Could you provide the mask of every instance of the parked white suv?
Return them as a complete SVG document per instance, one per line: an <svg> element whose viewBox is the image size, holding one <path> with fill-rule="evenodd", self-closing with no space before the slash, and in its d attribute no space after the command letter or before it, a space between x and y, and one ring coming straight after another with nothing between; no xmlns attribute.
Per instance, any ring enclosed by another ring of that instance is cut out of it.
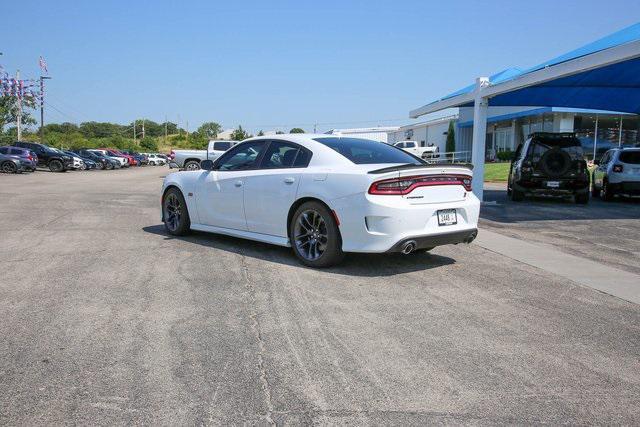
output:
<svg viewBox="0 0 640 427"><path fill-rule="evenodd" d="M154 165L152 166L159 165L164 165L166 164L166 160L162 157L156 154L148 154L149 165Z"/></svg>
<svg viewBox="0 0 640 427"><path fill-rule="evenodd" d="M614 196L619 194L634 195L640 195L640 148L615 148L606 152L600 160L595 162L597 166L593 172L592 185L592 193L594 197L600 195L603 200L608 201L612 200Z"/></svg>

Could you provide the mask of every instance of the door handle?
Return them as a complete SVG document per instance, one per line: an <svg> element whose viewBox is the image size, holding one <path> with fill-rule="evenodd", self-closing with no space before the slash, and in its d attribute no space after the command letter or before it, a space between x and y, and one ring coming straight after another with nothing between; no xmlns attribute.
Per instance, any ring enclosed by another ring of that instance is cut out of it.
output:
<svg viewBox="0 0 640 427"><path fill-rule="evenodd" d="M291 177L288 177L284 179L284 182L287 184L293 184L295 182L295 178Z"/></svg>
<svg viewBox="0 0 640 427"><path fill-rule="evenodd" d="M243 185L243 181L239 180L235 182L235 187L241 187Z"/></svg>

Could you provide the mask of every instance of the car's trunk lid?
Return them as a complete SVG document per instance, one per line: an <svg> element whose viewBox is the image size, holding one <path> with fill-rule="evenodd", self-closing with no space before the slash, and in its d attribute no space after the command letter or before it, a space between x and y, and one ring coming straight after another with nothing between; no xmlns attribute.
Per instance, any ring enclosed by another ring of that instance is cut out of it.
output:
<svg viewBox="0 0 640 427"><path fill-rule="evenodd" d="M367 172L371 178L371 183L402 178L407 178L406 183L413 182L409 192L401 196L412 204L426 204L463 201L467 196L468 191L462 183L464 179L469 186L472 178L472 166L464 164L438 164L436 165L397 165L380 168L372 168Z"/></svg>

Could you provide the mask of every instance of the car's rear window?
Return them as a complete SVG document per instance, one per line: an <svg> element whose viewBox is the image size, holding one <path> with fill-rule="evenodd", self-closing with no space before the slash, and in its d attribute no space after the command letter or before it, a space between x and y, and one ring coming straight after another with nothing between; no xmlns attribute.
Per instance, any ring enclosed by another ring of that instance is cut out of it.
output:
<svg viewBox="0 0 640 427"><path fill-rule="evenodd" d="M631 164L640 164L640 150L635 150L631 151L622 151L619 156L619 161L624 163Z"/></svg>
<svg viewBox="0 0 640 427"><path fill-rule="evenodd" d="M394 164L398 163L405 164L414 164L419 165L424 163L419 159L400 149L384 143L376 141L358 138L330 137L314 138L314 140L336 151L351 161L356 164Z"/></svg>

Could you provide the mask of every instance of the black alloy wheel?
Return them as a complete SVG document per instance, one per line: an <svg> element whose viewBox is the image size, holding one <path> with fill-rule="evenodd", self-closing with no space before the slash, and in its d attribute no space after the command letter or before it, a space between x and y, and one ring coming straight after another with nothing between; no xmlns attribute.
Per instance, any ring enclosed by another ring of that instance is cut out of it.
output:
<svg viewBox="0 0 640 427"><path fill-rule="evenodd" d="M165 194L163 201L163 217L165 228L171 235L184 235L190 230L190 220L185 201L181 192L175 188L170 188Z"/></svg>
<svg viewBox="0 0 640 427"><path fill-rule="evenodd" d="M64 171L64 166L60 160L52 160L49 164L49 168L51 172L60 172Z"/></svg>
<svg viewBox="0 0 640 427"><path fill-rule="evenodd" d="M344 255L341 248L341 236L334 215L326 206L319 202L311 201L301 205L296 212L290 225L290 237L294 252L304 265L319 268L332 266L340 262Z"/></svg>
<svg viewBox="0 0 640 427"><path fill-rule="evenodd" d="M2 162L1 171L5 173L17 173L18 168L17 168L16 164L11 161L7 161L3 163Z"/></svg>

